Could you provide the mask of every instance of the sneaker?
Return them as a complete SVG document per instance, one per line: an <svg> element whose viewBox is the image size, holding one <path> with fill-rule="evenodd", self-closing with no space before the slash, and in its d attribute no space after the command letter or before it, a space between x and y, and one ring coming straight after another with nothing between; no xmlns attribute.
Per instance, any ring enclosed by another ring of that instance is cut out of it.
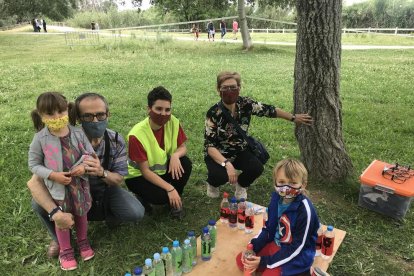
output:
<svg viewBox="0 0 414 276"><path fill-rule="evenodd" d="M207 183L207 196L211 198L218 198L220 195L219 187L215 187Z"/></svg>
<svg viewBox="0 0 414 276"><path fill-rule="evenodd" d="M80 252L80 254L84 262L85 261L92 259L94 256L95 255L93 250L90 245L88 240L86 239L79 242L78 241L78 245Z"/></svg>
<svg viewBox="0 0 414 276"><path fill-rule="evenodd" d="M175 208L171 208L170 213L171 217L174 219L178 219L180 220L184 218L185 216L185 212L182 206L181 208L177 209Z"/></svg>
<svg viewBox="0 0 414 276"><path fill-rule="evenodd" d="M55 258L59 256L60 247L57 241L53 240L52 240L49 245L47 251L47 257L50 258Z"/></svg>
<svg viewBox="0 0 414 276"><path fill-rule="evenodd" d="M242 198L247 199L247 189L241 186L237 183L235 184L236 188L235 193L235 197L238 199Z"/></svg>
<svg viewBox="0 0 414 276"><path fill-rule="evenodd" d="M62 270L67 271L73 270L77 268L77 263L74 257L74 253L73 248L69 248L59 253L59 259L61 267Z"/></svg>

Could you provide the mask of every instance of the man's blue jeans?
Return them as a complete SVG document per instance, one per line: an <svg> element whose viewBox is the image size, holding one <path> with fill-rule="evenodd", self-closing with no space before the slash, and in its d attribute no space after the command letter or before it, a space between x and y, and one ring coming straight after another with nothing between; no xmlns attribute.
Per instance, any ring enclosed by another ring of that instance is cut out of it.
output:
<svg viewBox="0 0 414 276"><path fill-rule="evenodd" d="M122 188L118 186L108 186L108 200L109 204L107 218L106 216L106 221L110 223L136 222L142 219L144 215L145 210L141 203L133 194ZM46 227L52 239L54 239L57 243L57 239L55 231L55 226L54 222L50 221L48 217L48 213L36 202L32 198L32 207L35 212L38 216L40 220Z"/></svg>

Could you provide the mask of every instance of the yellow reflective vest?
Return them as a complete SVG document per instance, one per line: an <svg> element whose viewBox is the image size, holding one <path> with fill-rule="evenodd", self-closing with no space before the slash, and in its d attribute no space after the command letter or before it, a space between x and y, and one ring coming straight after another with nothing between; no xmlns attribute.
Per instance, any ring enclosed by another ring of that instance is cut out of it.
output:
<svg viewBox="0 0 414 276"><path fill-rule="evenodd" d="M127 139L131 136L135 136L145 149L147 156L150 170L159 175L165 174L167 170L167 162L170 157L177 149L177 141L179 129L179 121L175 116L171 115L171 119L164 125L164 150L160 147L150 126L149 117L138 123L132 128L128 134ZM128 174L125 179L141 176L142 174L137 164L128 158Z"/></svg>

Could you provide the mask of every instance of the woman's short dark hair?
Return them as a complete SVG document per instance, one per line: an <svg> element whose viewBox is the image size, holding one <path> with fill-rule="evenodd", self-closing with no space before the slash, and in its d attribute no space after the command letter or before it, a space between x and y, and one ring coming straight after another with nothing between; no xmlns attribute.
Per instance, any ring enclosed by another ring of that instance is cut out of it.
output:
<svg viewBox="0 0 414 276"><path fill-rule="evenodd" d="M165 100L170 102L171 104L172 100L172 96L170 92L165 88L163 86L159 86L157 87L156 87L150 91L147 97L148 101L148 107L150 107L150 108L154 105L155 101L160 100Z"/></svg>

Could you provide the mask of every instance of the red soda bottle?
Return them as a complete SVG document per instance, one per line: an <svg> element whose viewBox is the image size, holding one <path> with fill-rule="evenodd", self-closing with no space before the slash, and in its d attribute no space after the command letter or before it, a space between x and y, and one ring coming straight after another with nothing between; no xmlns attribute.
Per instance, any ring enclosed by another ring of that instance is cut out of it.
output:
<svg viewBox="0 0 414 276"><path fill-rule="evenodd" d="M332 226L328 226L326 232L325 230L324 236L322 241L321 256L322 258L327 260L327 259L331 258L333 251L334 245L335 235L333 231L334 227Z"/></svg>
<svg viewBox="0 0 414 276"><path fill-rule="evenodd" d="M315 256L320 256L321 254L322 243L324 234L323 231L322 225L320 222L319 227L317 232L318 238L317 236L316 247L316 251Z"/></svg>
<svg viewBox="0 0 414 276"><path fill-rule="evenodd" d="M220 207L220 219L221 223L228 223L229 214L230 212L229 208L228 193L224 192L223 194L223 198Z"/></svg>

